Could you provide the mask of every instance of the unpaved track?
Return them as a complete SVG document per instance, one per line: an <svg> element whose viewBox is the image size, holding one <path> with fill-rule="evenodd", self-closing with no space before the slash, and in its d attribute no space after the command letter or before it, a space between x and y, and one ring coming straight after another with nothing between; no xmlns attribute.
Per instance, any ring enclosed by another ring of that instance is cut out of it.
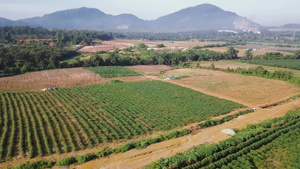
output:
<svg viewBox="0 0 300 169"><path fill-rule="evenodd" d="M82 169L98 169L102 168L109 169L131 169L142 168L147 165L162 158L169 157L174 155L188 150L192 148L201 144L210 143L216 143L226 139L230 137L221 132L221 130L231 128L243 129L249 124L255 124L261 122L265 120L283 116L285 114L290 110L294 110L300 107L300 98L291 102L286 103L269 109L259 109L256 112L241 116L238 118L226 123L216 126L201 130L201 131L194 135L188 135L180 138L174 139L151 145L145 149L137 150L135 149L124 153L114 154L108 157L104 158L100 158L96 160L86 163L80 166L76 166L73 168Z"/></svg>

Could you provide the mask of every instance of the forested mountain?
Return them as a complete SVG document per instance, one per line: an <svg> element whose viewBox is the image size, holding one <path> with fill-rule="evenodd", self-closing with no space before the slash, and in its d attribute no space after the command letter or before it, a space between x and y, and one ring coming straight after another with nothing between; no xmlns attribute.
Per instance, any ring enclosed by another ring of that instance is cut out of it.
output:
<svg viewBox="0 0 300 169"><path fill-rule="evenodd" d="M131 14L111 15L105 13L95 8L86 8L70 9L56 12L39 17L23 19L13 22L14 24L23 23L27 23L29 26L34 25L46 28L73 29L92 29L96 30L101 29L115 29L138 30L150 30L169 31L178 30L182 31L189 30L209 30L230 29L241 30L250 28L261 27L260 25L252 22L246 18L237 15L236 13L225 11L218 7L210 4L203 4L194 7L190 7L168 15L159 18L155 20L149 21L141 19ZM7 22L0 22L1 23L6 23L9 27L13 23ZM2 24L3 27L6 24Z"/></svg>

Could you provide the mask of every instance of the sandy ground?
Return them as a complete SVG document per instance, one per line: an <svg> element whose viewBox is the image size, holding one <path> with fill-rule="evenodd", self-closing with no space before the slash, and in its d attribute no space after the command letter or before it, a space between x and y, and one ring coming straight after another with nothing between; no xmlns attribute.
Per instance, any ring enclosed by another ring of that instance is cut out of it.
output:
<svg viewBox="0 0 300 169"><path fill-rule="evenodd" d="M113 79L116 79L124 81L133 81L150 80L143 76L120 77L112 78L103 78L96 74L90 71L86 70L82 68L71 68L69 69L60 69L41 71L28 73L20 75L13 76L0 78L0 91L11 91L34 90L40 90L44 88L57 87L62 87L83 86L93 84L99 84L108 82Z"/></svg>
<svg viewBox="0 0 300 169"><path fill-rule="evenodd" d="M177 69L176 70L168 71L163 77L167 77L183 75L189 75L190 77L179 80L171 80L170 82L200 91L204 93L236 102L249 106L254 106L272 103L285 99L300 93L300 88L293 85L287 82L276 80L268 79L257 77L240 75L236 74L230 74L223 72L210 70L198 69Z"/></svg>
<svg viewBox="0 0 300 169"><path fill-rule="evenodd" d="M215 68L227 69L229 67L230 69L234 69L234 70L238 68L239 67L247 69L250 68L254 68L254 69L259 66L261 66L265 69L269 71L281 70L286 71L292 71L295 77L300 77L300 72L299 70L295 70L286 68L275 67L271 66L267 66L254 64L244 63L236 61L224 60L220 60L222 61L202 61L197 63L200 63L200 66L205 67L211 67L209 66L213 63L215 66ZM193 63L196 68L196 62L194 63Z"/></svg>
<svg viewBox="0 0 300 169"><path fill-rule="evenodd" d="M96 160L86 163L80 166L75 166L71 168L82 169L131 169L142 168L147 165L162 158L169 157L188 150L198 145L208 143L217 143L230 137L220 131L226 129L241 129L245 128L249 124L255 124L261 122L265 120L283 116L289 110L294 110L300 107L300 99L299 99L292 102L269 109L260 109L253 113L241 116L238 118L226 123L216 126L201 130L201 131L194 135L190 135L179 138L166 141L152 145L144 149L140 150L132 150L124 153L114 154L104 158L100 158Z"/></svg>
<svg viewBox="0 0 300 169"><path fill-rule="evenodd" d="M138 45L140 43L144 43L150 48L156 50L183 50L194 47L195 46L202 46L212 44L221 43L225 43L223 42L208 42L188 41L172 41L172 43L169 41L159 41L139 40L119 39L115 39L115 40L106 41L102 41L102 43L94 46L86 46L79 50L79 52L89 52L106 51L110 51L116 49L123 49L129 47ZM163 44L166 46L163 48L156 48L157 44Z"/></svg>

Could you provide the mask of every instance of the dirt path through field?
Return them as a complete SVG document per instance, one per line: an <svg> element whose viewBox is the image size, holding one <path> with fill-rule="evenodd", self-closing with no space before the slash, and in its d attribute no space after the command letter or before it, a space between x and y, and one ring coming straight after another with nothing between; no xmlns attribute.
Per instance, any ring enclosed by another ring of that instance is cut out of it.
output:
<svg viewBox="0 0 300 169"><path fill-rule="evenodd" d="M135 149L124 153L115 154L105 158L100 158L96 160L86 163L80 166L76 166L73 168L80 169L98 169L102 168L109 169L129 169L142 168L147 165L162 158L169 157L174 155L188 150L195 146L202 144L209 143L215 143L224 140L230 137L221 132L221 130L231 128L235 128L240 129L244 128L249 124L253 124L261 122L265 120L283 116L285 114L290 110L294 110L300 107L300 98L291 102L268 109L259 109L256 112L241 116L238 118L226 123L216 126L201 130L201 131L194 135L190 135L179 138L166 141L152 145L144 149L138 150Z"/></svg>

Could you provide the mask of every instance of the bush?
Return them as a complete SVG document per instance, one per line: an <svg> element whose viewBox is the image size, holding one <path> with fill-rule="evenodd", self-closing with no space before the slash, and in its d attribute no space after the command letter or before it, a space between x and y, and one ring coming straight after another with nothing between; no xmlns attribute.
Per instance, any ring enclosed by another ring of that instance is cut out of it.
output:
<svg viewBox="0 0 300 169"><path fill-rule="evenodd" d="M116 80L111 80L110 83L122 83L124 81L118 80L114 79Z"/></svg>
<svg viewBox="0 0 300 169"><path fill-rule="evenodd" d="M115 152L115 151L116 150L107 148L105 149L104 149L96 153L95 155L99 157L104 157L109 155Z"/></svg>
<svg viewBox="0 0 300 169"><path fill-rule="evenodd" d="M53 167L53 162L49 161L35 161L37 162L28 163L28 162L24 164L22 164L18 166L11 168L14 169L40 169L49 168Z"/></svg>
<svg viewBox="0 0 300 169"><path fill-rule="evenodd" d="M135 148L135 145L133 143L129 143L127 144L126 144L122 146L115 151L115 153L122 153L130 150L131 149Z"/></svg>
<svg viewBox="0 0 300 169"><path fill-rule="evenodd" d="M96 158L97 156L93 154L85 154L87 155L80 156L76 158L76 159L78 163L78 164L82 164L86 162L90 161Z"/></svg>
<svg viewBox="0 0 300 169"><path fill-rule="evenodd" d="M77 158L71 157L67 158L64 158L59 160L54 164L57 166L68 166L77 162L76 159Z"/></svg>

